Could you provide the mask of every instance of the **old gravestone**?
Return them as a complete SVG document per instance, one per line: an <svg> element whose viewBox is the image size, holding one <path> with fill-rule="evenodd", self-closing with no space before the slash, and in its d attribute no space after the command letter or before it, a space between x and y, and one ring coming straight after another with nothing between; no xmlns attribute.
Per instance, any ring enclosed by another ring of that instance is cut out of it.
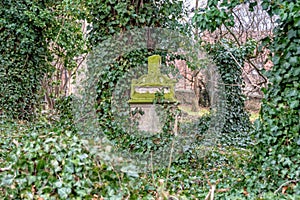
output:
<svg viewBox="0 0 300 200"><path fill-rule="evenodd" d="M139 116L138 122L139 124L138 126L139 130L151 132L153 133L161 131L162 126L154 104L155 97L155 93L163 91L164 95L164 100L169 103L174 104L176 100L174 96L175 92L174 86L176 81L171 79L165 75L161 74L160 68L161 66L161 56L157 55L152 56L148 57L148 74L143 75L138 79L133 79L131 85L131 91L129 103L132 111L138 108L143 111L143 115Z"/></svg>

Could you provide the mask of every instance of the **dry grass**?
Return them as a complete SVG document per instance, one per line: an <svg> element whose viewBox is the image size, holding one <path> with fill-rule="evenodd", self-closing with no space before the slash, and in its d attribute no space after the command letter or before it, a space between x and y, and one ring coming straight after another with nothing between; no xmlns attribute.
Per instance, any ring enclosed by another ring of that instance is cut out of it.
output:
<svg viewBox="0 0 300 200"><path fill-rule="evenodd" d="M179 109L182 111L186 113L191 116L200 117L204 115L204 114L208 114L210 112L209 109L210 108L200 108L198 111L194 112L192 110L192 106L190 105L181 105L180 104Z"/></svg>
<svg viewBox="0 0 300 200"><path fill-rule="evenodd" d="M261 101L258 99L253 99L251 100L247 100L245 103L245 108L250 114L250 120L252 123L257 119L259 118L259 113L261 105ZM189 118L197 118L210 113L209 108L200 107L198 111L195 111L197 112L192 111L192 105L184 104L186 105L179 105L179 109L185 113L186 113L188 119Z"/></svg>

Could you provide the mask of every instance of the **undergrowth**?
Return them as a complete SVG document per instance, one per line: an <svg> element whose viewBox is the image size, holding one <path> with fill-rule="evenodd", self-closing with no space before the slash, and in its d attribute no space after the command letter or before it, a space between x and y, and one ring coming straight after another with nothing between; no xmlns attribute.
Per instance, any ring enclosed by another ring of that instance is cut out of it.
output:
<svg viewBox="0 0 300 200"><path fill-rule="evenodd" d="M251 160L252 150L233 147L205 147L195 144L178 158L173 160L170 166L135 175L126 172L120 171L110 159L102 160L100 151L96 151L89 145L90 141L83 138L74 131L67 130L61 125L39 122L32 123L21 121L15 122L2 120L1 127L0 152L0 196L5 199L132 199L204 199L214 186L215 199L253 199L251 192L246 190L243 180L248 164ZM275 195L271 192L263 194L264 199L297 199L297 197ZM101 151L106 152L105 146L100 146Z"/></svg>

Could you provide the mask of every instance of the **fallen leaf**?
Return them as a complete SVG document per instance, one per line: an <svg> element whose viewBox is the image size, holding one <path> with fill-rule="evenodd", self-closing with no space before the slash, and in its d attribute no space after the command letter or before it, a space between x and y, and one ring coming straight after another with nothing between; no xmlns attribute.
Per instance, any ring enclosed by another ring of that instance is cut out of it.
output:
<svg viewBox="0 0 300 200"><path fill-rule="evenodd" d="M32 194L35 194L36 191L35 186L36 185L32 185L31 190Z"/></svg>
<svg viewBox="0 0 300 200"><path fill-rule="evenodd" d="M250 193L248 193L246 188L243 188L243 194L246 196L250 195L248 194Z"/></svg>
<svg viewBox="0 0 300 200"><path fill-rule="evenodd" d="M288 186L283 186L282 189L282 194L285 194L287 189L288 189Z"/></svg>

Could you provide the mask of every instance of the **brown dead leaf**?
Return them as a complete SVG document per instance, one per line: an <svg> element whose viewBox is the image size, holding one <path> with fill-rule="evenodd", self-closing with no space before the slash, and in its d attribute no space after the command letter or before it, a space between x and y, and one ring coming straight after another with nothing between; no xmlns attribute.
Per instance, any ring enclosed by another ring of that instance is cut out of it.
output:
<svg viewBox="0 0 300 200"><path fill-rule="evenodd" d="M35 186L36 185L32 185L31 190L32 194L35 194L36 191Z"/></svg>
<svg viewBox="0 0 300 200"><path fill-rule="evenodd" d="M98 195L94 194L92 200L98 200Z"/></svg>
<svg viewBox="0 0 300 200"><path fill-rule="evenodd" d="M223 155L226 154L224 151L219 151L219 153Z"/></svg>
<svg viewBox="0 0 300 200"><path fill-rule="evenodd" d="M285 194L287 189L288 189L288 186L283 186L282 189L282 194Z"/></svg>
<svg viewBox="0 0 300 200"><path fill-rule="evenodd" d="M103 200L105 199L101 196L100 198L98 195L94 194L92 200Z"/></svg>
<svg viewBox="0 0 300 200"><path fill-rule="evenodd" d="M243 194L246 196L250 195L248 194L250 193L248 193L246 188L243 188Z"/></svg>
<svg viewBox="0 0 300 200"><path fill-rule="evenodd" d="M217 193L227 192L231 189L229 188L223 188L221 189L217 189L216 192Z"/></svg>
<svg viewBox="0 0 300 200"><path fill-rule="evenodd" d="M292 183L291 182L290 187L293 191L296 186L296 183Z"/></svg>

